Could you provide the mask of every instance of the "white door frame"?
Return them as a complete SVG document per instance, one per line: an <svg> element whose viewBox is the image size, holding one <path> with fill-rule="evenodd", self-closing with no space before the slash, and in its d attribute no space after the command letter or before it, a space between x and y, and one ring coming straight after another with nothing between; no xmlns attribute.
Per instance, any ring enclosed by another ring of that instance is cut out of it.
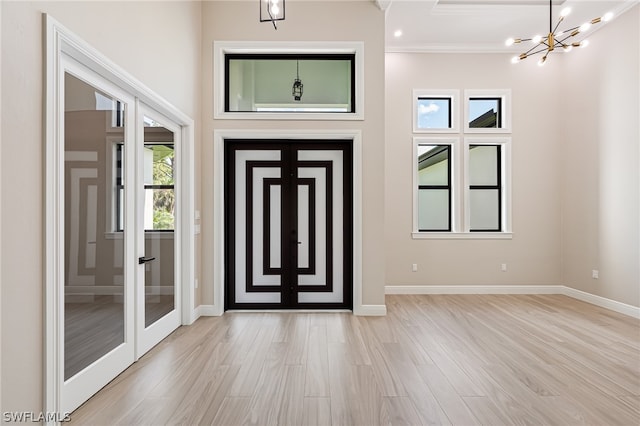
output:
<svg viewBox="0 0 640 426"><path fill-rule="evenodd" d="M169 103L48 15L43 14L46 35L45 86L45 250L44 262L45 266L44 335L44 360L43 412L61 413L61 392L65 376L61 373L64 323L63 310L64 294L62 288L64 280L64 212L63 208L64 162L64 100L63 83L65 70L63 60L64 56L84 66L128 94L169 118L180 126L182 145L182 155L179 180L184 184L179 204L183 206L180 262L183 266L180 278L182 318L182 324L190 324L197 318L194 306L194 239L194 121Z"/></svg>
<svg viewBox="0 0 640 426"><path fill-rule="evenodd" d="M353 147L353 242L353 314L362 315L366 313L362 303L362 138L360 130L342 130L338 131L316 130L214 130L214 156L213 160L214 168L214 210L213 214L214 226L214 299L209 314L219 316L224 313L224 302L225 298L224 289L225 276L224 263L225 245L224 230L224 143L225 139L306 140L319 139L326 140L331 139L352 140Z"/></svg>

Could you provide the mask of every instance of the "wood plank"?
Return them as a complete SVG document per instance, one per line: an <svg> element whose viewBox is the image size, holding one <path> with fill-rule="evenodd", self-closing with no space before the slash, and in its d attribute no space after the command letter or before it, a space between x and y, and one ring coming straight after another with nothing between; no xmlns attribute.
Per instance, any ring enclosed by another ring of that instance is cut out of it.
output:
<svg viewBox="0 0 640 426"><path fill-rule="evenodd" d="M331 424L331 398L327 397L305 397L303 401L303 413L301 425L304 426L325 426Z"/></svg>
<svg viewBox="0 0 640 426"><path fill-rule="evenodd" d="M329 373L328 356L327 331L326 326L311 325L310 330L308 344L309 348L307 361L305 371L304 392L304 396L325 397L329 397Z"/></svg>
<svg viewBox="0 0 640 426"><path fill-rule="evenodd" d="M383 411L386 415L381 419L382 421L378 424L403 425L407 425L409 426L422 424L412 400L408 397L383 397Z"/></svg>

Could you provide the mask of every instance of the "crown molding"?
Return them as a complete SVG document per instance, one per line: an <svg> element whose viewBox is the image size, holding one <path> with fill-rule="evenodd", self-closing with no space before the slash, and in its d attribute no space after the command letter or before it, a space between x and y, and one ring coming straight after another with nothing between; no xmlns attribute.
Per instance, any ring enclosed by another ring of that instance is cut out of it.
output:
<svg viewBox="0 0 640 426"><path fill-rule="evenodd" d="M514 50L505 49L504 44L446 44L424 43L426 44L399 46L385 46L385 53L490 53L513 54Z"/></svg>

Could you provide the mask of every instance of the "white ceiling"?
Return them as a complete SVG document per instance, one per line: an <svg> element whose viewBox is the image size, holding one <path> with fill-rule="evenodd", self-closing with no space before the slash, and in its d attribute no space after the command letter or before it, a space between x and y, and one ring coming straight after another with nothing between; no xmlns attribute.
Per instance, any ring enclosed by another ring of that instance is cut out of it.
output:
<svg viewBox="0 0 640 426"><path fill-rule="evenodd" d="M549 31L549 0L372 0L386 13L386 50L390 52L398 51L461 52L521 52L523 45L517 45L507 49L504 42L508 38L529 38L535 35L545 36ZM594 18L599 17L610 11L614 13L614 18L627 11L640 0L553 0L553 25L555 26L560 12L564 7L571 6L571 12L565 19L560 29L575 27ZM607 23L601 23L593 26L589 32L595 31ZM395 38L394 33L398 30L402 30L402 36ZM588 38L588 31L584 38L578 35L577 39Z"/></svg>

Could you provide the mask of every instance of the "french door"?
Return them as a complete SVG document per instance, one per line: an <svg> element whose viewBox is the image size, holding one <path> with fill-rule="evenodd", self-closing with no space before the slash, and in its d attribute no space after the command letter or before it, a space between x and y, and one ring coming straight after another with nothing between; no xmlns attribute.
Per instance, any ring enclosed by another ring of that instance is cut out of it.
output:
<svg viewBox="0 0 640 426"><path fill-rule="evenodd" d="M136 314L136 360L181 325L181 292L178 284L182 266L179 260L181 235L179 223L178 205L180 185L177 178L182 145L179 126L143 104L138 104L138 134L136 139L137 171L135 190L136 198L137 241Z"/></svg>
<svg viewBox="0 0 640 426"><path fill-rule="evenodd" d="M352 308L353 243L352 238L352 141L320 140L226 140L225 145L225 309L303 308Z"/></svg>
<svg viewBox="0 0 640 426"><path fill-rule="evenodd" d="M180 325L179 263L176 258L179 251L179 217L176 213L180 183L176 178L181 145L179 127L106 80L74 61L64 61L64 107L63 198L60 206L64 220L60 227L64 236L64 265L59 282L61 298L58 307L59 338L58 375L60 379L60 412L71 412Z"/></svg>

